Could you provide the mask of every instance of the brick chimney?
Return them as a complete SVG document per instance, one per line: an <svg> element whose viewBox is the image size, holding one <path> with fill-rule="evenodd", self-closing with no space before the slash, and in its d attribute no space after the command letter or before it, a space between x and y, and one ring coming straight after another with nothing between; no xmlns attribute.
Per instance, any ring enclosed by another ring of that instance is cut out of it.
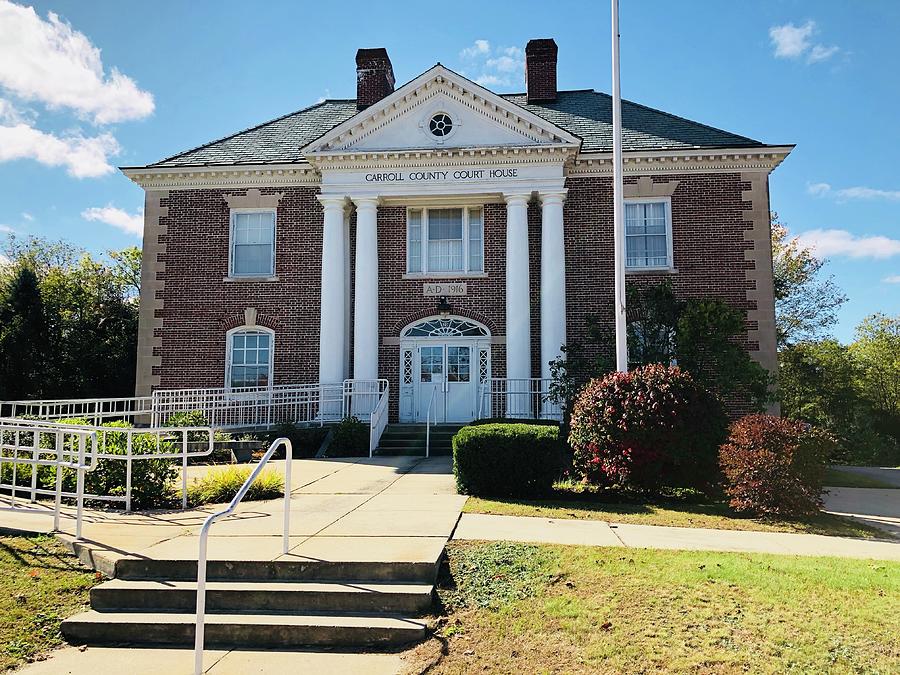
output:
<svg viewBox="0 0 900 675"><path fill-rule="evenodd" d="M557 97L557 59L558 47L553 39L533 39L528 42L525 49L526 61L526 74L527 102L546 102L555 101Z"/></svg>
<svg viewBox="0 0 900 675"><path fill-rule="evenodd" d="M359 49L356 54L357 74L357 107L361 110L372 105L393 92L395 83L392 65L386 50L382 48L375 48L371 49Z"/></svg>

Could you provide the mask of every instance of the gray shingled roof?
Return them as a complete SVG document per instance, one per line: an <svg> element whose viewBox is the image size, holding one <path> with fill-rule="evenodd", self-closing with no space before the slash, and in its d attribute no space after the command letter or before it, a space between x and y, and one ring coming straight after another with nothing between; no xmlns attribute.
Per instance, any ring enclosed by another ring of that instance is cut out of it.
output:
<svg viewBox="0 0 900 675"><path fill-rule="evenodd" d="M153 167L171 167L244 164L288 163L303 160L299 149L358 113L355 100L329 100L149 165ZM623 150L629 151L729 147L759 147L765 145L757 141L627 101L623 101ZM503 97L575 135L583 139L582 152L612 151L611 99L609 95L591 90L560 91L555 103L527 104L525 94L508 94Z"/></svg>

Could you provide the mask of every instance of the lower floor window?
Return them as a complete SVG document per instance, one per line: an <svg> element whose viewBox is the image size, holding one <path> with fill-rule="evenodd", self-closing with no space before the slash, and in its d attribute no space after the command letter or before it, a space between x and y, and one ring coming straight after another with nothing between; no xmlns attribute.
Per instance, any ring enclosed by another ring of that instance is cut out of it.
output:
<svg viewBox="0 0 900 675"><path fill-rule="evenodd" d="M273 348L274 335L270 332L257 329L237 330L229 335L229 354L227 383L230 388L255 387L264 387L269 385L271 381Z"/></svg>

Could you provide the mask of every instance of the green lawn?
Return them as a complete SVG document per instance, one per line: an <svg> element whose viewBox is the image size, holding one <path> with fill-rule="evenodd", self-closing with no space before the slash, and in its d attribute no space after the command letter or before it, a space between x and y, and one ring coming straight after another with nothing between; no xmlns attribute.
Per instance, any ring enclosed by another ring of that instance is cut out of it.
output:
<svg viewBox="0 0 900 675"><path fill-rule="evenodd" d="M575 495L562 489L557 491L557 498L537 501L512 499L492 500L470 497L466 503L463 512L568 519L590 519L617 523L757 531L807 533L850 537L881 538L890 537L885 532L844 517L823 513L807 518L787 520L750 518L736 513L723 502L694 503L686 502L634 503L606 502Z"/></svg>
<svg viewBox="0 0 900 675"><path fill-rule="evenodd" d="M26 537L0 536L0 672L5 672L23 663L37 659L63 642L59 628L62 619L79 611L87 605L90 588L99 581L99 574L85 567L52 536L36 536Z"/></svg>
<svg viewBox="0 0 900 675"><path fill-rule="evenodd" d="M825 480L825 486L838 487L861 488L892 489L899 489L896 485L867 476L844 470L837 468L828 468Z"/></svg>
<svg viewBox="0 0 900 675"><path fill-rule="evenodd" d="M718 673L900 673L900 636L895 619L900 615L900 563L753 554L694 552L451 542L448 548L449 564L438 592L447 613L437 632L445 644L443 656L437 641L416 650L406 659L433 662L431 673L648 673L671 672Z"/></svg>

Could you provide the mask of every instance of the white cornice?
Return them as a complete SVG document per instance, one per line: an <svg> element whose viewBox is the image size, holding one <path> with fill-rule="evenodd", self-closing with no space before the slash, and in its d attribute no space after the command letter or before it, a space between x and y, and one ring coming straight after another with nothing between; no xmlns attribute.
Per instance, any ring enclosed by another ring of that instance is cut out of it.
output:
<svg viewBox="0 0 900 675"><path fill-rule="evenodd" d="M450 148L369 152L336 151L317 155L314 160L316 167L323 171L332 170L361 170L399 168L413 168L443 166L484 166L518 164L561 164L573 159L577 149L569 144L514 147L501 146L470 148Z"/></svg>
<svg viewBox="0 0 900 675"><path fill-rule="evenodd" d="M792 152L793 146L768 146L759 148L735 148L629 152L623 153L624 173L635 175L694 172L717 173L740 171L772 171ZM601 153L580 153L566 174L571 177L598 176L612 176L612 152Z"/></svg>
<svg viewBox="0 0 900 675"><path fill-rule="evenodd" d="M412 109L433 99L437 93L443 93L460 103L484 115L498 124L516 131L536 143L580 145L581 141L577 136L445 68L438 64L375 104L347 120L303 148L302 153L310 159L313 154L338 150L350 150L354 144L407 113Z"/></svg>
<svg viewBox="0 0 900 675"><path fill-rule="evenodd" d="M270 187L318 185L320 181L320 174L308 164L222 166L212 167L194 167L160 168L146 167L121 169L124 175L146 190Z"/></svg>

